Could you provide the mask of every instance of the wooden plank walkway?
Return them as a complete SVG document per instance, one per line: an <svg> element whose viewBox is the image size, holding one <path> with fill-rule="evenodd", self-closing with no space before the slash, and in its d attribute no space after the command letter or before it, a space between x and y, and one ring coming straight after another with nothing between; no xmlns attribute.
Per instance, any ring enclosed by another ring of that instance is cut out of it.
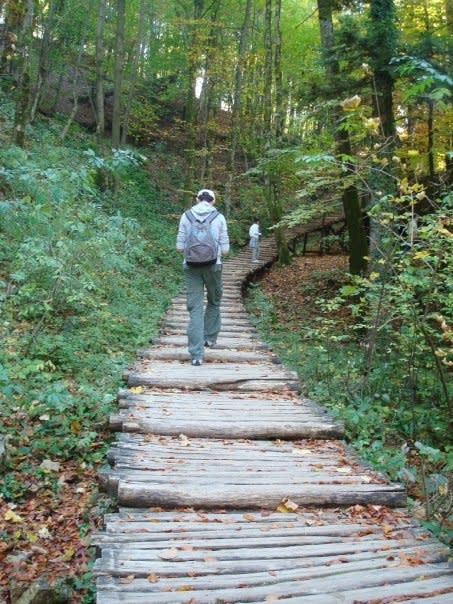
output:
<svg viewBox="0 0 453 604"><path fill-rule="evenodd" d="M162 322L160 332L150 347L139 351L136 363L124 374L129 386L118 393L118 411L110 417L111 428L119 434L108 454L109 468L99 474L101 485L118 500L119 512L105 517L105 531L94 536L100 554L95 564L98 604L115 604L263 602L273 601L310 604L403 602L441 604L453 601L453 578L446 548L426 532L405 512L405 490L378 472L372 471L342 442L343 428L326 410L301 395L297 376L282 365L265 343L260 341L242 306L241 286L250 273L273 261L276 251L272 238L261 245L261 264L251 264L248 249L225 263L221 334L215 347L207 349L202 367L191 367L187 351L185 299L182 295L174 300ZM320 223L311 223L305 229L314 230Z"/></svg>

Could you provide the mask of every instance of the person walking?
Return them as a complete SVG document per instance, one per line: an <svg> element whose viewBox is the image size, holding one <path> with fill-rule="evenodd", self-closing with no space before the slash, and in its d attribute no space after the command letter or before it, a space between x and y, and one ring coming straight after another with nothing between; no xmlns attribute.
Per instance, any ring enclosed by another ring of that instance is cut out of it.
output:
<svg viewBox="0 0 453 604"><path fill-rule="evenodd" d="M214 208L216 199L213 190L201 189L196 196L196 204L189 210L183 213L180 219L176 242L177 251L184 254L183 266L186 292L186 298L189 320L187 328L188 348L192 365L197 366L202 365L205 345L209 347L215 345L221 325L220 305L222 296L222 263L221 258L229 252L229 238L225 217ZM205 290L207 297L206 309L204 309Z"/></svg>
<svg viewBox="0 0 453 604"><path fill-rule="evenodd" d="M252 225L250 226L249 233L249 246L252 251L252 262L254 263L259 262L259 238L261 234L259 227L259 219L255 218Z"/></svg>

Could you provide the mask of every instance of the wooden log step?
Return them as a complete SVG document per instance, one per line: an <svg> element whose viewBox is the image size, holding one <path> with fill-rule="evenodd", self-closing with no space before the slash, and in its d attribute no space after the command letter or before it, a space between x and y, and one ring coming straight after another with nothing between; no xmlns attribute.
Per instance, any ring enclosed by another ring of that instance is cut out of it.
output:
<svg viewBox="0 0 453 604"><path fill-rule="evenodd" d="M245 327L240 325L236 326L230 325L222 325L219 337L231 338L254 335L255 329L254 327ZM162 325L159 331L159 336L170 335L182 335L186 336L187 328L187 322L182 321L178 324L170 325Z"/></svg>
<svg viewBox="0 0 453 604"><path fill-rule="evenodd" d="M275 393L254 393L205 391L195 392L188 391L184 389L168 391L162 390L153 391L143 388L138 390L122 389L118 390L118 399L122 407L138 407L144 410L150 407L154 408L159 405L168 410L174 408L179 412L186 410L193 414L195 408L199 413L204 407L220 411L229 410L236 413L246 410L252 414L259 413L265 416L270 413L273 415L291 413L296 409L298 414L305 414L309 417L332 420L326 408L321 407L313 401L291 391Z"/></svg>
<svg viewBox="0 0 453 604"><path fill-rule="evenodd" d="M141 507L151 505L178 507L192 505L197 507L214 508L224 507L224 509L237 508L261 507L265 509L275 509L284 497L288 497L298 505L337 506L349 506L354 503L363 504L384 504L390 506L401 506L405 500L405 495L397 488L386 485L364 485L358 484L324 485L303 483L299 485L259 485L255 484L243 485L220 485L213 487L208 482L204 483L181 485L177 483L154 483L148 478L143 482L136 482L132 480L119 478L117 484L113 479L109 484L108 492L118 498L120 504Z"/></svg>
<svg viewBox="0 0 453 604"><path fill-rule="evenodd" d="M392 484L379 474L371 472L356 460L350 457L341 442L323 441L325 459L321 462L314 462L297 453L298 448L289 443L273 446L266 441L243 442L197 439L162 437L149 439L135 435L122 434L120 441L109 451L109 458L115 462L115 469L106 471L100 481L119 498L120 504L141 507L148 505L183 506L189 505L204 508L223 507L275 509L281 500L288 497L299 505L346 505L371 503L398 506L405 503L405 491L400 485ZM307 444L307 450L319 448L319 443Z"/></svg>
<svg viewBox="0 0 453 604"><path fill-rule="evenodd" d="M373 568L386 565L385 559L390 558L389 551L406 552L410 550L416 559L414 566L419 566L426 563L438 563L443 575L445 570L446 550L438 543L431 541L421 544L414 537L399 539L366 538L362 540L354 539L342 542L341 537L335 538L326 536L317 542L314 536L312 544L306 543L302 537L299 546L288 543L275 544L272 538L261 537L259 546L254 546L255 540L242 542L239 536L232 540L229 546L221 547L217 541L198 539L194 540L189 536L183 541L174 540L172 534L162 541L137 541L137 535L132 543L125 534L115 542L114 535L105 534L102 538L94 537L95 543L103 546L103 558L96 566L96 572L108 571L116 576L124 576L130 572L139 577L151 572L149 568L155 568L163 576L187 571L194 562L200 564L200 575L213 573L226 574L230 572L258 572L261 568L264 572L269 569L278 570L284 574L284 569L296 568L298 573L306 566L317 565L316 562L324 563L324 567L336 559L337 563L349 564L355 561L362 561L362 568ZM203 568L204 559L211 556L217 561L209 569L209 563ZM166 560L167 547L174 549L173 555ZM393 557L392 564L387 564L388 568L396 566Z"/></svg>
<svg viewBox="0 0 453 604"><path fill-rule="evenodd" d="M221 348L219 344L213 347L205 348L204 362L222 362L245 363L258 363L267 362L280 364L279 359L274 355L261 351L231 350L227 348ZM187 362L191 359L189 353L181 347L157 346L152 348L137 350L137 357L151 360L170 360Z"/></svg>
<svg viewBox="0 0 453 604"><path fill-rule="evenodd" d="M236 305L241 306L243 305L242 298L240 291L238 291L238 287L232 285L230 290L224 288L222 295L222 305ZM172 306L179 305L186 305L186 295L180 295L172 300Z"/></svg>
<svg viewBox="0 0 453 604"><path fill-rule="evenodd" d="M238 324L245 324L250 322L248 316L244 310L238 310L234 311L230 309L228 312L221 308L221 313L222 325L225 321L225 324L238 322ZM176 321L178 322L183 321L187 322L189 318L189 315L186 308L182 306L171 308L165 317L170 321Z"/></svg>
<svg viewBox="0 0 453 604"><path fill-rule="evenodd" d="M192 420L184 421L180 419L173 422L164 417L162 420L137 417L133 418L126 418L120 415L112 415L109 423L111 431L118 431L144 433L157 433L165 435L177 435L183 433L189 437L232 438L232 437L256 439L273 438L299 439L304 438L330 438L341 437L341 432L336 424L314 423L293 425L281 423L261 422L260 424L242 425L238 429L230 422L223 422Z"/></svg>
<svg viewBox="0 0 453 604"><path fill-rule="evenodd" d="M198 394L184 392L177 395L134 395L129 399L123 392L120 402L121 412L110 416L110 430L143 433L152 433L177 436L182 433L189 437L270 439L341 438L343 434L343 426L329 419L328 415L309 401L296 397L278 401L243 397L234 400L222 394L210 393L204 399Z"/></svg>
<svg viewBox="0 0 453 604"><path fill-rule="evenodd" d="M251 337L223 337L222 333L220 333L217 343L217 347L226 348L237 350L238 349L259 350L268 349L268 345L263 343L258 340ZM166 346L183 346L187 348L187 336L177 335L175 336L160 336L152 338L152 343L157 345Z"/></svg>
<svg viewBox="0 0 453 604"><path fill-rule="evenodd" d="M249 319L231 318L225 315L222 319L222 328L239 327L243 329L250 329L254 330L256 326L254 326ZM187 326L188 314L187 312L182 316L174 316L170 318L167 316L161 323L161 327L178 327L181 325Z"/></svg>
<svg viewBox="0 0 453 604"><path fill-rule="evenodd" d="M116 579L99 579L98 604L115 604L119 602L130 604L152 604L233 602L240 603L273 601L309 604L328 604L389 601L394 602L414 602L409 598L411 593L422 598L427 594L439 593L444 596L448 593L451 601L451 583L447 569L428 569L426 575L417 574L416 569L409 569L406 574L400 570L381 569L367 573L366 578L361 571L348 573L341 581L335 574L331 584L337 584L337 589L324 585L325 578L301 581L285 581L253 587L246 586L238 579L236 587L216 589L214 580L206 589L190 589L190 584L181 579L161 592L162 586L149 585L152 580L130 578L129 582ZM314 592L322 592L323 596L312 596ZM103 588L107 598L103 598ZM433 602L440 602L434 598Z"/></svg>
<svg viewBox="0 0 453 604"><path fill-rule="evenodd" d="M148 366L144 365L124 374L127 378L129 386L144 386L160 388L181 388L202 390L207 388L219 390L273 390L288 389L299 390L299 383L296 374L278 365L264 364L226 363L208 364L198 367L194 367L188 363L167 363L156 361Z"/></svg>
<svg viewBox="0 0 453 604"><path fill-rule="evenodd" d="M94 536L94 542L100 547L101 557L96 561L94 569L101 602L188 602L262 602L277 598L293 602L321 594L330 602L363 602L369 600L351 599L349 594L371 594L377 586L381 591L392 589L406 597L434 596L440 592L451 594L453 590L452 572L446 563L449 551L403 514L380 509L375 520L371 520L373 508L362 509L369 516L364 530L363 520L350 508L339 524L338 511L326 514L324 523L322 513L274 514L264 517L257 513L223 513L145 512L123 511L116 517L106 516L106 533Z"/></svg>
<svg viewBox="0 0 453 604"><path fill-rule="evenodd" d="M255 457L257 461L262 458L276 460L286 464L288 458L296 459L298 463L302 463L305 457L327 457L334 460L337 465L342 465L350 463L356 463L362 466L363 462L349 449L345 443L335 440L319 440L287 442L278 440L250 441L246 439L191 439L188 443L182 434L180 438L158 435L149 435L149 436L125 434L119 434L117 439L116 446L127 447L153 451L160 447L164 451L181 453L186 457L193 453L221 455L225 460L230 457L240 460L247 456L247 461Z"/></svg>
<svg viewBox="0 0 453 604"><path fill-rule="evenodd" d="M244 308L242 304L236 303L222 302L220 306L221 317L239 317L237 318L247 319L248 317ZM177 304L173 305L169 311L168 317L171 317L173 313L179 316L179 317L184 316L188 317L187 309L185 303Z"/></svg>

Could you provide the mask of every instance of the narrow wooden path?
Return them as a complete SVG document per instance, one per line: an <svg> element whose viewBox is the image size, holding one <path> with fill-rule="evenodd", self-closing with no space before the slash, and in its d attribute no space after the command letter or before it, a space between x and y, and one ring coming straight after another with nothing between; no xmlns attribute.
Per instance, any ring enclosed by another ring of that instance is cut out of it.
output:
<svg viewBox="0 0 453 604"><path fill-rule="evenodd" d="M404 509L405 495L403 488L365 466L342 441L343 429L324 409L301 395L297 375L285 368L258 337L242 306L241 289L246 276L274 259L276 251L271 238L261 246L261 264L251 264L248 249L225 263L222 330L216 346L207 350L203 366L191 367L186 348L187 314L183 295L174 300L151 347L140 351L135 365L124 374L129 386L118 393L119 411L110 418L111 428L119 434L107 457L111 467L100 474L101 485L118 500L119 512L105 517L105 531L94 536L100 554L95 565L98 604L211 603L276 601L308 604L408 602L430 604L453 603L453 575L447 563L448 550L419 526ZM313 230L317 223L305 227Z"/></svg>

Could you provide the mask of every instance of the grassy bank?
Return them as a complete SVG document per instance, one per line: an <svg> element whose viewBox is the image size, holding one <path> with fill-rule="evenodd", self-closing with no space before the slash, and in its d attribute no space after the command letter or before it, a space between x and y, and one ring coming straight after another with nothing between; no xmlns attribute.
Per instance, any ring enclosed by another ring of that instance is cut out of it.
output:
<svg viewBox="0 0 453 604"><path fill-rule="evenodd" d="M60 139L62 122L40 120L28 132L29 147L23 150L4 142L0 157L0 334L3 344L0 354L0 398L1 434L6 440L7 456L0 479L0 530L1 540L0 585L6 592L11 586L11 567L17 583L27 585L43 574L51 581L60 576L70 577L64 588L73 592L72 601L93 602L90 569L94 555L87 535L98 525L109 502L98 495L95 472L104 459L110 436L105 428L123 372L137 348L147 342L170 300L180 287L180 260L173 251L178 210L168 197L150 186L149 171L153 150L149 150L146 158L131 150L121 156L96 152L94 139L75 127L63 143ZM12 113L7 98L2 98L2 121L9 125Z"/></svg>

